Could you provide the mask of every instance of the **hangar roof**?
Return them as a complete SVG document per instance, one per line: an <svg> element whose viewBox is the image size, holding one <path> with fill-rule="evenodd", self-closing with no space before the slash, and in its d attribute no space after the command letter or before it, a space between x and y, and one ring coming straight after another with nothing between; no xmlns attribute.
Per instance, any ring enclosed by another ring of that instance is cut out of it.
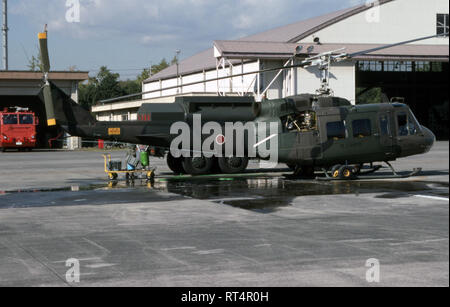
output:
<svg viewBox="0 0 450 307"><path fill-rule="evenodd" d="M43 75L41 72L25 71L14 71L10 70L6 71L2 70L0 72L0 80L39 80L43 79ZM77 71L75 72L66 71L54 71L49 73L49 80L64 80L83 81L89 79L88 72Z"/></svg>

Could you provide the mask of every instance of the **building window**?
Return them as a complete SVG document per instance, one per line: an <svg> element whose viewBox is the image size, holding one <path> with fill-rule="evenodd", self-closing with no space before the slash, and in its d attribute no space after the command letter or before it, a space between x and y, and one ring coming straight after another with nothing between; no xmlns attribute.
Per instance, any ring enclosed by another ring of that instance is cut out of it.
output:
<svg viewBox="0 0 450 307"><path fill-rule="evenodd" d="M368 119L363 119L361 120L357 120L353 121L352 125L353 131L353 136L356 138L362 138L371 136L371 121Z"/></svg>
<svg viewBox="0 0 450 307"><path fill-rule="evenodd" d="M359 63L358 61L358 66L357 66L359 71L383 71L383 62L381 61L360 61Z"/></svg>
<svg viewBox="0 0 450 307"><path fill-rule="evenodd" d="M449 30L449 14L437 14L437 35L442 35L447 34L448 36Z"/></svg>
<svg viewBox="0 0 450 307"><path fill-rule="evenodd" d="M415 62L415 71L418 72L430 72L431 68L431 63L426 61L417 61L419 62Z"/></svg>
<svg viewBox="0 0 450 307"><path fill-rule="evenodd" d="M413 70L413 65L411 61L386 61L384 67L386 72L412 72Z"/></svg>
<svg viewBox="0 0 450 307"><path fill-rule="evenodd" d="M432 62L431 68L432 72L443 72L443 66L442 62Z"/></svg>
<svg viewBox="0 0 450 307"><path fill-rule="evenodd" d="M337 122L331 122L327 123L327 131L328 139L336 140L345 139L346 137L346 132L345 123L341 121Z"/></svg>

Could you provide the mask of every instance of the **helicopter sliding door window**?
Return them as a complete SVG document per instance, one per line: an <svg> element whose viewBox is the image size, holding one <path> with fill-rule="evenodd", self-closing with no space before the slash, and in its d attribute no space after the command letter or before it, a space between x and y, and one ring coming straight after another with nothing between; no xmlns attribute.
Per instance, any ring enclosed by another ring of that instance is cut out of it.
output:
<svg viewBox="0 0 450 307"><path fill-rule="evenodd" d="M329 140L338 140L345 139L347 135L346 126L345 128L345 123L341 121L337 122L331 122L327 123L327 135Z"/></svg>
<svg viewBox="0 0 450 307"><path fill-rule="evenodd" d="M381 115L379 122L380 126L380 130L381 136L391 136L391 131L390 127L389 118L387 115Z"/></svg>
<svg viewBox="0 0 450 307"><path fill-rule="evenodd" d="M443 35L447 33L448 35L449 31L449 14L437 14L437 35Z"/></svg>
<svg viewBox="0 0 450 307"><path fill-rule="evenodd" d="M368 119L363 119L361 120L356 120L352 122L353 134L354 138L361 138L368 137L372 135L372 130L371 121Z"/></svg>

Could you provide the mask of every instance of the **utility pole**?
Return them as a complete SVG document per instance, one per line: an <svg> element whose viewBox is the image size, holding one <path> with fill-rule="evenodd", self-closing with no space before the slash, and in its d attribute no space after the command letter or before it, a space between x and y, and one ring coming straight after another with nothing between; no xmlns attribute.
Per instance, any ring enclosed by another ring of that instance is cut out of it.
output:
<svg viewBox="0 0 450 307"><path fill-rule="evenodd" d="M3 68L4 70L8 70L8 33L7 14L7 0L3 0L3 20L2 33L3 41L2 39L3 53Z"/></svg>

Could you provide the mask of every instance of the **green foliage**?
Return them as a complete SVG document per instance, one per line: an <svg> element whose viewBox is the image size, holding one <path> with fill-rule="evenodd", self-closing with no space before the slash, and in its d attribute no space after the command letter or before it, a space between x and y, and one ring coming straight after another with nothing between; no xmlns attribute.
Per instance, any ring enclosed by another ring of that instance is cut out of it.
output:
<svg viewBox="0 0 450 307"><path fill-rule="evenodd" d="M97 102L101 100L107 99L120 96L123 94L122 88L120 86L119 79L120 75L116 73L112 73L106 66L102 66L96 77L90 78L86 84L81 84L79 88L79 103L84 107L88 109Z"/></svg>
<svg viewBox="0 0 450 307"><path fill-rule="evenodd" d="M377 87L368 90L365 88L357 88L356 93L357 100L357 104L371 104L387 102L385 100L385 96L382 91L382 88Z"/></svg>
<svg viewBox="0 0 450 307"><path fill-rule="evenodd" d="M169 67L170 65L165 58L163 59L162 59L160 63L152 66L152 75L154 75L163 70ZM173 62L172 65L174 64Z"/></svg>
<svg viewBox="0 0 450 307"><path fill-rule="evenodd" d="M35 71L33 72L42 71L43 69L43 65L42 65L40 49L38 47L38 52L36 56L32 56L28 61L27 68L28 66L29 71Z"/></svg>

